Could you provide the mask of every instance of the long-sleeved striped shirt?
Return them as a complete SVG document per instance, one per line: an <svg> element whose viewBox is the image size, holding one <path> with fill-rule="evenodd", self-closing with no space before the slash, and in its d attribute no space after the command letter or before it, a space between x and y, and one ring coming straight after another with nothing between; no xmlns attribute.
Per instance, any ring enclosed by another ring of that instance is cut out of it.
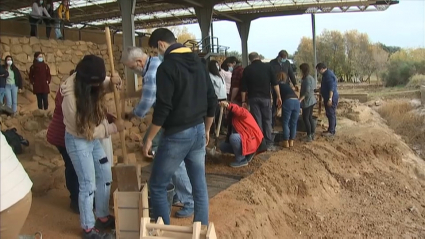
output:
<svg viewBox="0 0 425 239"><path fill-rule="evenodd" d="M157 89L156 84L156 75L157 69L161 63L158 57L150 57L146 63L145 72L143 72L143 83L142 94L141 99L138 105L134 108L133 112L137 117L144 118L154 104L156 100L156 93Z"/></svg>

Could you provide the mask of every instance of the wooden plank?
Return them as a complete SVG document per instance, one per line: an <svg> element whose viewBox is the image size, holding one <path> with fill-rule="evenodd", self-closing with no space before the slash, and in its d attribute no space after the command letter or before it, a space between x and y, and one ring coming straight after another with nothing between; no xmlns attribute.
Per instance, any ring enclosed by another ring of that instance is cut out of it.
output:
<svg viewBox="0 0 425 239"><path fill-rule="evenodd" d="M120 238L121 237L120 230L120 220L119 216L118 199L118 189L116 189L113 194L114 202L114 210L115 222L116 238Z"/></svg>
<svg viewBox="0 0 425 239"><path fill-rule="evenodd" d="M121 192L134 192L134 191L138 192L140 189L140 180L139 178L140 172L138 172L138 168L137 165L128 164L124 164L120 163L113 167L117 179L117 183L118 189Z"/></svg>
<svg viewBox="0 0 425 239"><path fill-rule="evenodd" d="M140 230L140 239L144 239L149 235L148 231L147 226L150 222L150 218L149 217L145 217L141 219ZM120 239L119 237L118 239Z"/></svg>
<svg viewBox="0 0 425 239"><path fill-rule="evenodd" d="M142 189L141 194L141 200L142 204L141 206L142 212L142 216L143 218L147 217L146 218L150 217L149 212L148 195L148 185L149 184L145 183Z"/></svg>
<svg viewBox="0 0 425 239"><path fill-rule="evenodd" d="M140 211L141 192L121 192L117 190L114 192L115 204L116 228L117 238L122 239L138 239L140 235L140 222L142 217ZM128 237L124 238L122 233L124 233Z"/></svg>
<svg viewBox="0 0 425 239"><path fill-rule="evenodd" d="M217 239L216 233L214 225L215 224L211 222L210 224L209 222L208 231L207 229L206 239Z"/></svg>
<svg viewBox="0 0 425 239"><path fill-rule="evenodd" d="M192 239L201 239L201 222L194 222L193 225L193 230Z"/></svg>

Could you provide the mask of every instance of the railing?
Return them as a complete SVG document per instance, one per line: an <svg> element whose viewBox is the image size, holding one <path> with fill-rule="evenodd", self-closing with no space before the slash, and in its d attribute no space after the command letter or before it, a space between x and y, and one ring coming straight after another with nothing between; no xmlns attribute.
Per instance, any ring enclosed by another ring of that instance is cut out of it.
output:
<svg viewBox="0 0 425 239"><path fill-rule="evenodd" d="M199 40L190 39L182 44L192 49L194 52L207 54L209 53L222 54L226 56L227 56L227 51L230 47L219 45L219 41L217 37L212 37L208 36L203 39Z"/></svg>
<svg viewBox="0 0 425 239"><path fill-rule="evenodd" d="M98 44L105 44L106 42L103 28L99 26L82 23L78 23L74 22L68 23L58 19L42 17L38 22L34 24L36 31L35 37L42 39L57 39L55 32L61 33L64 40L79 41L86 41ZM28 22L29 14L25 14L24 17L17 18L20 20L0 20L1 36L24 37L31 37L31 23ZM121 45L123 41L122 34L118 34L116 29L112 29L111 40L113 44ZM146 45L146 38L145 34L136 32L135 40L136 46ZM83 26L79 28L72 28L68 26L71 24ZM20 12L16 13L24 14Z"/></svg>

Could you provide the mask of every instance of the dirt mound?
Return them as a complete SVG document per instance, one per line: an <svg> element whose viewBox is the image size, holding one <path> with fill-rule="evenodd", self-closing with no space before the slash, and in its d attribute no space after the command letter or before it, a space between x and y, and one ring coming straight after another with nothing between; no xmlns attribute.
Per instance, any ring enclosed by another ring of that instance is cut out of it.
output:
<svg viewBox="0 0 425 239"><path fill-rule="evenodd" d="M350 113L359 115L358 122L369 121L360 125L344 119L340 120L339 135L332 140L321 139L311 144L298 144L294 149L276 153L256 172L211 200L211 219L217 226L220 238L308 238L397 237L424 237L425 216L423 208L425 204L423 188L424 187L423 164L400 139L377 118L372 118L377 114L359 105L354 105ZM359 108L367 113L357 113Z"/></svg>

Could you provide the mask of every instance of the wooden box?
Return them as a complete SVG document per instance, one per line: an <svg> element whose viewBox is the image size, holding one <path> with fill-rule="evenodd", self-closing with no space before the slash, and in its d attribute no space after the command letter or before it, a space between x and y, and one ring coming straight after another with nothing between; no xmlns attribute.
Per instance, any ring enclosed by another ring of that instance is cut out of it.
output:
<svg viewBox="0 0 425 239"><path fill-rule="evenodd" d="M118 189L114 191L114 211L116 222L116 239L138 239L140 236L140 222L143 217L149 217L148 194L148 188L147 184L144 184L140 192L122 192L118 191Z"/></svg>

